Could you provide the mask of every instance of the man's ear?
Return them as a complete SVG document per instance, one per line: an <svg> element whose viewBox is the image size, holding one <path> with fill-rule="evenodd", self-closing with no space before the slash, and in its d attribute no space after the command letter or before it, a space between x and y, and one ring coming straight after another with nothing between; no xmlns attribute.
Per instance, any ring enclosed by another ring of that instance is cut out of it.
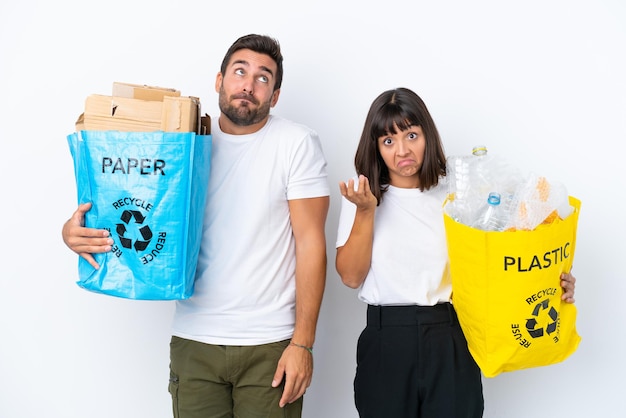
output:
<svg viewBox="0 0 626 418"><path fill-rule="evenodd" d="M223 77L221 73L222 72L218 72L216 76L215 86L215 90L218 94L219 93L222 83Z"/></svg>
<svg viewBox="0 0 626 418"><path fill-rule="evenodd" d="M278 100L280 93L280 89L277 89L277 90L273 92L270 104L272 108L273 107L274 107L278 101Z"/></svg>

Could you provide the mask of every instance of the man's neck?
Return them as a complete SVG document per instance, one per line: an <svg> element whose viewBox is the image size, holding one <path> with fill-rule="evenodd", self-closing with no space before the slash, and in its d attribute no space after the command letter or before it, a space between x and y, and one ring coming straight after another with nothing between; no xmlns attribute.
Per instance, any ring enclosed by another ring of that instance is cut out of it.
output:
<svg viewBox="0 0 626 418"><path fill-rule="evenodd" d="M258 123L251 125L244 126L238 125L234 123L227 117L221 112L218 121L221 131L227 134L234 135L245 135L254 133L258 131L263 128L269 119L269 115Z"/></svg>

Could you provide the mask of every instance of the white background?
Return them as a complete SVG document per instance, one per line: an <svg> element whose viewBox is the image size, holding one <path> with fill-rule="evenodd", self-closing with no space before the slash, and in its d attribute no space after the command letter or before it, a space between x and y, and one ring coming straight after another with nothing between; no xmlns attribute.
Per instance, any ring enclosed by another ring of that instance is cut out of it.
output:
<svg viewBox="0 0 626 418"><path fill-rule="evenodd" d="M319 131L328 160L332 196L327 228L329 261L327 286L315 346L315 376L305 398L305 418L356 418L352 395L356 339L364 323L364 306L353 291L343 286L334 270L334 245L339 209L338 182L352 175L354 152L369 104L381 91L403 85L414 90L426 101L442 135L448 156L468 153L472 146L480 143L522 168L564 183L582 203L574 270L577 282L578 329L583 339L574 355L558 365L508 373L484 381L485 418L623 416L623 380L626 370L623 296L626 288L622 266L626 229L624 220L626 112L626 3L620 0L494 1L358 1L351 5L325 0L306 2L115 0L101 1L1 1L0 6L0 241L0 417L99 418L122 417L163 418L171 416L167 387L172 303L131 301L91 293L77 287L77 257L61 243L60 227L77 206L72 162L66 140L88 94L109 94L113 81L172 87L201 98L204 112L218 114L214 79L226 49L240 35L256 32L279 38L285 57L285 78L279 103L273 112L306 124Z"/></svg>

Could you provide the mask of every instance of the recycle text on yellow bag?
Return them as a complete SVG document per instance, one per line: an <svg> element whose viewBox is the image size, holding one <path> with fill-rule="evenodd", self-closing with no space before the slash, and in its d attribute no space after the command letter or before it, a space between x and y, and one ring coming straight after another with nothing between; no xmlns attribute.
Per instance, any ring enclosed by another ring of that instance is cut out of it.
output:
<svg viewBox="0 0 626 418"><path fill-rule="evenodd" d="M581 339L576 330L576 305L561 301L560 273L570 271L574 256L580 201L570 195L569 202L575 209L565 220L558 219L549 225L542 225L533 231L487 232L472 228L455 221L448 215L444 214L453 290L452 299L471 353L485 377L494 377L503 372L548 365L563 361L576 350Z"/></svg>

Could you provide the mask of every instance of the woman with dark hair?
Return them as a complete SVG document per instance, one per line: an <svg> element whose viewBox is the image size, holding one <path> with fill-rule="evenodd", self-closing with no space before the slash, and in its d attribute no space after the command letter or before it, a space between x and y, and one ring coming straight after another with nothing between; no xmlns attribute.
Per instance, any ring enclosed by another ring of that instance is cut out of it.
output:
<svg viewBox="0 0 626 418"><path fill-rule="evenodd" d="M470 354L451 301L452 290L443 217L443 204L447 195L446 159L439 133L425 104L417 94L405 87L383 92L374 100L367 115L355 158L356 177L339 184L343 198L338 230L336 268L344 284L359 291L359 298L367 304L367 323L358 340L356 377L354 381L355 403L361 417L381 418L420 417L481 417L484 405L480 370ZM573 302L574 277L565 273L561 278L565 301Z"/></svg>

